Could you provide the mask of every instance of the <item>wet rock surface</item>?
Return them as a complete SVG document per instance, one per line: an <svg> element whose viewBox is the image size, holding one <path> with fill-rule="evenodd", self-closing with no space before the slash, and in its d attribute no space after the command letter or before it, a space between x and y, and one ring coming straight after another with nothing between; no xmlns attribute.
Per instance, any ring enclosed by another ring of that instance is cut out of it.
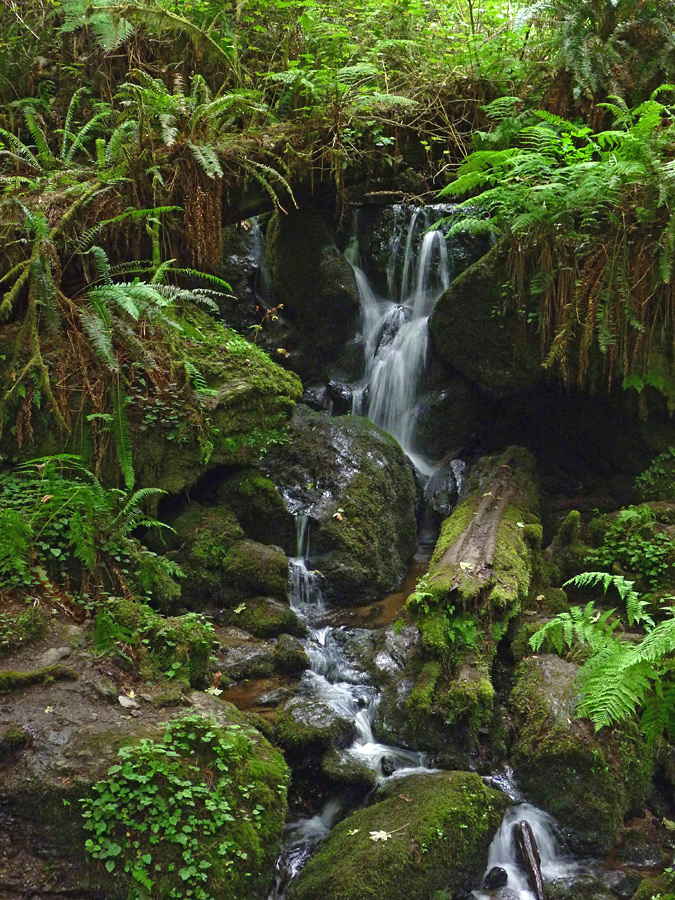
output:
<svg viewBox="0 0 675 900"><path fill-rule="evenodd" d="M288 441L268 454L266 461L267 473L287 499L288 508L308 510L310 518L309 565L322 573L324 595L329 602L336 604L362 604L378 599L401 584L416 548L416 517L417 489L410 465L395 441L367 420L349 416L330 419L307 410L299 411L292 424Z"/></svg>

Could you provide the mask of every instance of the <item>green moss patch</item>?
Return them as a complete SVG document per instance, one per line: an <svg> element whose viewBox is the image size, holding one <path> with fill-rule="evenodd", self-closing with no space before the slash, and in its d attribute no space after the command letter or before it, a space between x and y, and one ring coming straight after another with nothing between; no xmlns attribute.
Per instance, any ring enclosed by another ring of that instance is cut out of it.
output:
<svg viewBox="0 0 675 900"><path fill-rule="evenodd" d="M386 786L384 798L367 808L358 811L339 824L303 870L298 881L289 891L289 900L427 900L438 890L448 889L451 894L474 886L484 869L489 844L509 803L505 796L485 786L480 778L473 773L449 772L398 779Z"/></svg>

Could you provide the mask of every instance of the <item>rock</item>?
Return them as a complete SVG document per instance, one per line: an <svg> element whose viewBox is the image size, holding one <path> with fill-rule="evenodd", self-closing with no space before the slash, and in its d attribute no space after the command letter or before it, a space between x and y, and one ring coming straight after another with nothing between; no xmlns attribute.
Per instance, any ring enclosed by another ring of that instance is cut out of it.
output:
<svg viewBox="0 0 675 900"><path fill-rule="evenodd" d="M276 637L282 634L293 635L297 637L304 637L307 633L307 626L288 605L272 598L262 597L256 597L246 600L235 609L226 611L225 621L242 629L257 637L264 638Z"/></svg>
<svg viewBox="0 0 675 900"><path fill-rule="evenodd" d="M485 865L488 847L508 803L505 796L485 786L476 774L452 772L410 776L387 783L383 798L369 807L357 811L336 826L289 890L289 900L388 900L428 900L436 891L445 890L453 897L462 889L469 890L478 882Z"/></svg>
<svg viewBox="0 0 675 900"><path fill-rule="evenodd" d="M302 409L294 419L287 442L271 451L266 458L267 473L285 497L290 510L308 510L311 518L309 530L310 568L322 572L325 598L336 604L362 604L377 600L400 585L405 578L408 563L416 549L416 483L409 463L395 440L365 419L350 416L330 418Z"/></svg>
<svg viewBox="0 0 675 900"><path fill-rule="evenodd" d="M132 698L124 695L119 695L117 699L120 706L126 709L137 709L139 706L138 702Z"/></svg>
<svg viewBox="0 0 675 900"><path fill-rule="evenodd" d="M50 893L77 898L104 896L109 900L125 900L132 887L131 878L120 872L126 859L119 856L116 873L111 878L102 862L94 861L85 851L85 842L92 834L84 830L81 799L98 796L94 784L107 779L120 747L133 747L145 738L163 743L168 715L148 707L140 718L120 714L120 707L102 704L89 687L95 672L85 664L80 682L53 681L4 696L0 713L0 747L11 743L14 749L3 755L0 771L0 805L4 830L11 821L11 841L0 840L3 876L15 876L18 893ZM252 785L246 799L237 793L229 797L234 821L224 822L217 832L218 844L232 840L249 855L246 864L237 862L228 870L227 881L237 897L264 897L273 871L286 809L285 793L289 774L282 758L259 733L248 727L243 716L230 704L203 694L194 694L192 714L220 739L224 733L229 743L235 733L239 757L231 756L232 783ZM162 840L162 859L178 863L182 849ZM242 809L250 817L256 807L262 821L259 831L242 818ZM221 860L202 843L200 853L215 866ZM195 763L195 756L184 754L183 778ZM163 888L161 896L185 887L181 880ZM43 877L43 885L35 880L38 873ZM200 785L207 773L199 771ZM134 849L129 862L138 858ZM176 802L175 795L163 799ZM181 747L174 747L180 759ZM145 843L143 853L151 850Z"/></svg>
<svg viewBox="0 0 675 900"><path fill-rule="evenodd" d="M183 598L198 608L206 603L214 601L232 605L239 600L260 594L283 600L288 599L288 561L280 548L244 539L244 533L233 512L229 508L204 506L192 502L174 523L178 545L177 556L187 575L182 587Z"/></svg>
<svg viewBox="0 0 675 900"><path fill-rule="evenodd" d="M333 380L328 382L327 392L329 403L329 409L332 415L343 415L351 413L353 397L351 385Z"/></svg>
<svg viewBox="0 0 675 900"><path fill-rule="evenodd" d="M63 646L65 647L54 647L49 649L40 656L38 665L41 667L45 667L54 665L69 657L71 655L72 649L69 647Z"/></svg>
<svg viewBox="0 0 675 900"><path fill-rule="evenodd" d="M370 790L376 786L378 780L375 771L363 761L358 759L355 755L346 750L330 749L322 757L320 766L322 774L332 782L340 785L355 786Z"/></svg>
<svg viewBox="0 0 675 900"><path fill-rule="evenodd" d="M325 702L317 698L294 697L279 709L277 719L277 732L279 744L289 753L291 763L306 761L307 754L316 753L333 748L344 748L353 740L355 733L354 722L340 716ZM295 754L302 754L301 760L295 758Z"/></svg>
<svg viewBox="0 0 675 900"><path fill-rule="evenodd" d="M612 845L626 813L644 801L651 773L651 756L635 728L604 730L596 734L589 720L575 719L577 665L551 655L526 658L518 667L510 704L515 716L516 739L512 760L515 776L522 791L532 802L551 812L561 827L572 850L581 855L602 856Z"/></svg>
<svg viewBox="0 0 675 900"><path fill-rule="evenodd" d="M431 338L436 351L442 360L488 394L498 397L535 385L542 377L538 340L535 333L524 328L515 303L503 294L505 250L497 246L455 279L438 301L430 320Z"/></svg>
<svg viewBox="0 0 675 900"><path fill-rule="evenodd" d="M487 873L483 882L483 887L487 890L495 890L506 885L508 878L508 873L503 868L495 866Z"/></svg>
<svg viewBox="0 0 675 900"><path fill-rule="evenodd" d="M420 399L416 430L416 438L420 451L430 459L442 459L452 451L458 448L473 446L490 428L495 417L490 403L471 382L457 374L448 374L447 368L439 364L438 368L442 370L437 378L440 384ZM430 362L433 366L433 356Z"/></svg>
<svg viewBox="0 0 675 900"><path fill-rule="evenodd" d="M243 679L268 676L272 674L275 669L275 658L276 642L272 641L240 642L233 646L227 647L224 654L218 657L218 668L227 678L233 681L239 681Z"/></svg>
<svg viewBox="0 0 675 900"><path fill-rule="evenodd" d="M459 492L458 479L461 483L467 465L461 460L452 458L441 462L435 469L426 485L424 493L425 502L442 518L446 518L450 516L458 500Z"/></svg>
<svg viewBox="0 0 675 900"><path fill-rule="evenodd" d="M293 695L293 691L288 688L280 687L260 694L255 700L254 705L261 707L275 707L289 700Z"/></svg>
<svg viewBox="0 0 675 900"><path fill-rule="evenodd" d="M274 656L276 670L283 673L291 674L295 674L303 671L310 667L310 661L303 645L296 637L286 634L279 636Z"/></svg>
<svg viewBox="0 0 675 900"><path fill-rule="evenodd" d="M548 882L545 887L545 900L616 900L616 894L603 883L600 879L589 873L582 873L569 879L562 879Z"/></svg>
<svg viewBox="0 0 675 900"><path fill-rule="evenodd" d="M98 696L101 699L109 703L116 703L118 695L117 687L112 679L101 677L94 679L91 683L94 691Z"/></svg>
<svg viewBox="0 0 675 900"><path fill-rule="evenodd" d="M216 487L216 496L219 502L234 512L247 537L263 544L280 545L289 556L296 555L296 530L295 523L273 481L258 469L250 467L236 472Z"/></svg>
<svg viewBox="0 0 675 900"><path fill-rule="evenodd" d="M632 899L633 900L653 900L658 897L661 900L668 900L675 890L675 879L671 873L665 873L655 878L651 877L647 878L642 881Z"/></svg>
<svg viewBox="0 0 675 900"><path fill-rule="evenodd" d="M326 364L354 334L360 306L353 270L335 245L333 236L327 223L313 207L306 206L300 210L292 210L287 214L275 213L268 227L266 260L275 294L283 306L283 315L294 329L286 347L291 351L291 364L304 380L322 374Z"/></svg>

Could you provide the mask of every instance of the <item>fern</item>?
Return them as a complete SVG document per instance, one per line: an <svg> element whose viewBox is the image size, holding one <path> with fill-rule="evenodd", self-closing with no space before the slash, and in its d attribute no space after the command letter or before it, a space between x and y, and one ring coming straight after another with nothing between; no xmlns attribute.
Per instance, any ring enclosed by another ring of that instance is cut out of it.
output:
<svg viewBox="0 0 675 900"><path fill-rule="evenodd" d="M133 488L135 477L131 436L129 423L126 410L128 400L117 377L111 391L111 403L112 407L111 424L111 429L115 442L115 447L119 465L127 488Z"/></svg>

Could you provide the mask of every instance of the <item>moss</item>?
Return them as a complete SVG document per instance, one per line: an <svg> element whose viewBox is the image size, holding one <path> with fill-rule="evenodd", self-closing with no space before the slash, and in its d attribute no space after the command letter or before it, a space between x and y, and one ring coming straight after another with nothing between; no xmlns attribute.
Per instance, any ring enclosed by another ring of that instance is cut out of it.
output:
<svg viewBox="0 0 675 900"><path fill-rule="evenodd" d="M278 711L277 720L277 738L282 747L292 753L322 752L332 747L345 747L353 738L355 730L354 723L337 715L329 706L321 701L299 697L293 699Z"/></svg>
<svg viewBox="0 0 675 900"><path fill-rule="evenodd" d="M147 605L130 599L121 599L110 602L105 610L98 614L95 621L94 641L100 650L114 652L120 644L126 648L131 648L134 665L143 677L165 675L195 687L203 687L207 681L211 663L211 653L214 642L213 628L203 617L193 613L182 616L164 618Z"/></svg>
<svg viewBox="0 0 675 900"><path fill-rule="evenodd" d="M441 675L441 667L439 661L433 660L425 665L420 674L408 700L408 707L413 715L425 714L431 712L432 704L436 687Z"/></svg>
<svg viewBox="0 0 675 900"><path fill-rule="evenodd" d="M199 567L211 569L221 567L225 562L229 549L238 541L244 538L244 533L233 512L226 508L207 508L193 502L182 515L175 521L174 526L181 549L181 553L185 561Z"/></svg>
<svg viewBox="0 0 675 900"><path fill-rule="evenodd" d="M11 611L0 614L0 657L38 639L46 634L48 621L45 613L40 606L32 606L27 609Z"/></svg>
<svg viewBox="0 0 675 900"><path fill-rule="evenodd" d="M280 548L263 545L253 541L238 541L232 546L227 555L223 569L235 589L247 596L260 594L267 595L284 600L288 599L289 591L288 560Z"/></svg>
<svg viewBox="0 0 675 900"><path fill-rule="evenodd" d="M576 852L601 855L610 848L627 812L643 802L648 787L652 764L651 755L634 726L604 730L596 734L590 722L574 718L576 666L551 656L525 658L518 668L510 703L514 713L517 737L513 755L514 771L524 792L536 803L549 810L563 827Z"/></svg>
<svg viewBox="0 0 675 900"><path fill-rule="evenodd" d="M58 665L53 665L36 669L22 672L8 670L0 671L0 693L7 693L13 690L37 684L48 684L55 680L75 680L79 677L77 671L69 667Z"/></svg>
<svg viewBox="0 0 675 900"><path fill-rule="evenodd" d="M495 692L489 676L486 672L469 665L464 665L459 668L457 676L451 681L443 695L439 697L438 705L445 718L446 724L451 725L461 724L475 736L481 731L487 730L493 718L494 712Z"/></svg>
<svg viewBox="0 0 675 900"><path fill-rule="evenodd" d="M642 880L636 892L633 896L632 900L656 900L675 900L675 880L671 874L663 874L659 876L647 878Z"/></svg>
<svg viewBox="0 0 675 900"><path fill-rule="evenodd" d="M474 885L484 869L489 844L508 804L506 796L485 786L479 776L472 773L453 772L413 776L385 786L378 803L356 812L338 824L289 890L289 900L404 900L427 900L435 891L445 888L453 895ZM382 831L390 836L387 840L373 841L370 834Z"/></svg>
<svg viewBox="0 0 675 900"><path fill-rule="evenodd" d="M327 751L322 757L320 766L322 774L330 781L336 784L361 787L372 790L377 784L377 776L374 770L363 761L346 751L333 749Z"/></svg>
<svg viewBox="0 0 675 900"><path fill-rule="evenodd" d="M262 543L279 544L292 556L296 553L295 521L288 511L273 481L264 475L259 470L248 468L229 478L218 490L218 498L234 511L247 536Z"/></svg>
<svg viewBox="0 0 675 900"><path fill-rule="evenodd" d="M11 755L30 744L32 740L30 733L22 726L18 725L11 725L4 733L0 741L0 759Z"/></svg>
<svg viewBox="0 0 675 900"><path fill-rule="evenodd" d="M276 670L284 673L293 674L304 671L310 665L308 656L301 642L296 638L286 634L282 634L279 638L274 653L274 665Z"/></svg>
<svg viewBox="0 0 675 900"><path fill-rule="evenodd" d="M293 635L297 637L304 637L307 633L307 627L297 615L287 604L266 597L257 597L248 599L226 615L226 622L242 629L260 638L276 637L281 634Z"/></svg>

